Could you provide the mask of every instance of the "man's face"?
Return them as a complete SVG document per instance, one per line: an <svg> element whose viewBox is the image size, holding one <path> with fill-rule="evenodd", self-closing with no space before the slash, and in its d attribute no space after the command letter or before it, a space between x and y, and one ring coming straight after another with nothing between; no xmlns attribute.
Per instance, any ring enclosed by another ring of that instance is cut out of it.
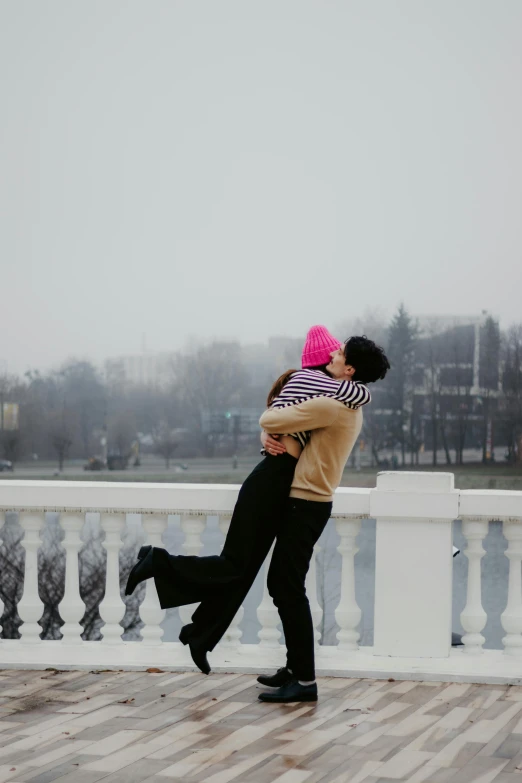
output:
<svg viewBox="0 0 522 783"><path fill-rule="evenodd" d="M355 370L352 366L345 363L344 348L342 347L339 349L334 351L330 354L331 360L326 369L329 374L335 379L342 380L350 379L354 375Z"/></svg>

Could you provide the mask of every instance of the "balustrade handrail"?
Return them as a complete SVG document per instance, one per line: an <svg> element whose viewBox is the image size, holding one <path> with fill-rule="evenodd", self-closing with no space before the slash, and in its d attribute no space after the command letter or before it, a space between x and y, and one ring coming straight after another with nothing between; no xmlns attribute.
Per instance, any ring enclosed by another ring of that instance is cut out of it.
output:
<svg viewBox="0 0 522 783"><path fill-rule="evenodd" d="M0 484L0 511L30 511L83 512L87 511L107 513L176 514L190 513L195 516L225 513L233 511L240 485L233 484L151 483L80 481L53 481L3 480ZM334 497L333 516L348 514L366 518L369 514L369 500L371 488L339 488Z"/></svg>
<svg viewBox="0 0 522 783"><path fill-rule="evenodd" d="M208 515L233 511L240 485L232 484L165 483L129 482L1 480L0 485L0 511L31 511L84 512L174 514L187 513ZM424 473L402 472L393 474L404 479L401 486L391 489L386 486L371 488L341 487L335 492L332 516L356 516L363 519L371 516L373 497L380 496L392 508L401 497L408 503L409 494L417 509L422 495L437 500L439 495L450 494L457 496L458 508L455 519L466 517L489 519L522 519L522 492L514 490L480 489L466 490L455 489L450 492L433 493L424 489L421 478ZM435 512L433 508L427 508L423 516ZM379 476L386 478L392 474L382 472Z"/></svg>

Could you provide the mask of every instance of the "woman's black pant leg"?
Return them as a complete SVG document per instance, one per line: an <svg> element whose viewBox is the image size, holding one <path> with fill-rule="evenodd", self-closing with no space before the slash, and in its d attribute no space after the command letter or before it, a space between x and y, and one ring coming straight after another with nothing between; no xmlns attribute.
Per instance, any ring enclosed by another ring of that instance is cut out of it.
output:
<svg viewBox="0 0 522 783"><path fill-rule="evenodd" d="M289 494L297 459L286 454L276 457L267 457L258 464L244 482L239 493L223 549L220 555L204 557L170 555L165 550L155 549L155 580L161 607L166 608L209 600L221 595L222 606L227 606L229 600L233 602L241 592L243 584L251 585L273 541L276 521ZM228 591L226 587L235 584L239 589L238 593ZM265 540L270 542L267 550Z"/></svg>

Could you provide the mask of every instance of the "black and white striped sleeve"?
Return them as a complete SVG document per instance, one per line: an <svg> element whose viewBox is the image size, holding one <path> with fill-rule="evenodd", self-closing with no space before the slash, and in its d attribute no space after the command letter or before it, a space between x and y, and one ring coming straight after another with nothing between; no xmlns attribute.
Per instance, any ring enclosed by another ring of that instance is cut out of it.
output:
<svg viewBox="0 0 522 783"><path fill-rule="evenodd" d="M316 396L333 396L339 389L339 382L333 379L321 372L310 370L302 370L296 372L285 385L277 398L273 402L272 407L280 408L289 405L294 405Z"/></svg>
<svg viewBox="0 0 522 783"><path fill-rule="evenodd" d="M348 380L341 382L338 390L333 396L334 399L355 406L359 407L368 403L371 401L371 394L368 388L362 383L361 383Z"/></svg>

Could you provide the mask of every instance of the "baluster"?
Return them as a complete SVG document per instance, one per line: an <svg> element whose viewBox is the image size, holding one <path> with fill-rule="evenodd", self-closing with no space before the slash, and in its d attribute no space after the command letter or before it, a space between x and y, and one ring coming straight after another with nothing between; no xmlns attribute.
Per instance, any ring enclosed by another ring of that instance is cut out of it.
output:
<svg viewBox="0 0 522 783"><path fill-rule="evenodd" d="M181 515L181 527L185 536L183 547L186 555L199 555L203 545L201 536L206 526L206 517L187 514ZM179 607L179 614L183 625L190 624L192 615L199 604L195 603L188 605Z"/></svg>
<svg viewBox="0 0 522 783"><path fill-rule="evenodd" d="M4 527L5 519L4 512L0 510L0 529ZM0 618L2 617L4 610L4 604L0 597ZM0 624L0 635L2 631L2 626ZM3 541L4 540L0 539L0 546Z"/></svg>
<svg viewBox="0 0 522 783"><path fill-rule="evenodd" d="M361 520L353 518L336 518L336 528L341 540L337 550L341 555L342 561L340 602L335 611L335 618L340 630L336 634L339 643L338 648L342 650L358 650L358 642L360 635L356 629L361 619L361 610L356 601L355 592L355 576L354 557L359 550L355 543L361 528Z"/></svg>
<svg viewBox="0 0 522 783"><path fill-rule="evenodd" d="M521 572L522 550L522 520L517 519L503 521L503 533L508 542L508 547L505 553L509 560L508 595L506 608L501 617L501 623L506 635L503 639L504 647L504 654L512 656L518 656L522 654L522 589Z"/></svg>
<svg viewBox="0 0 522 783"><path fill-rule="evenodd" d="M317 593L317 557L322 548L316 543L306 579L306 592L309 600L310 608L314 630L315 645L318 646L321 638L321 632L318 628L321 623L323 615L323 610L318 600ZM322 577L323 585L325 576L323 572Z"/></svg>
<svg viewBox="0 0 522 783"><path fill-rule="evenodd" d="M240 625L244 615L244 608L242 605L238 610L224 636L220 643L222 647L236 648L240 646L240 640L242 635L242 631ZM231 515L220 515L219 524L220 529L224 536L226 538L231 522Z"/></svg>
<svg viewBox="0 0 522 783"><path fill-rule="evenodd" d="M464 551L468 561L467 600L466 605L460 616L462 625L466 632L462 639L464 645L463 652L467 654L478 655L483 652L482 647L485 639L481 632L487 623L487 615L482 606L481 591L481 560L485 553L482 542L488 531L488 520L469 518L463 518L462 525L462 531L467 541L467 547Z"/></svg>
<svg viewBox="0 0 522 783"><path fill-rule="evenodd" d="M65 575L65 589L63 598L59 605L59 612L61 617L65 622L61 630L63 636L62 643L73 644L82 644L81 635L83 631L80 621L85 614L85 604L81 598L80 591L78 553L82 546L80 534L83 524L83 517L76 514L63 514L60 519L60 523L65 532L63 543L66 552Z"/></svg>
<svg viewBox="0 0 522 783"><path fill-rule="evenodd" d="M38 623L43 613L44 606L39 596L38 587L38 562L37 553L41 543L40 532L44 523L44 512L39 512L24 513L19 514L19 522L25 533L21 544L25 550L24 585L23 594L17 608L19 615L23 622L19 629L23 643L41 643L40 634L42 630Z"/></svg>
<svg viewBox="0 0 522 783"><path fill-rule="evenodd" d="M120 624L125 614L126 607L120 595L119 572L119 552L122 546L121 533L125 524L125 514L101 514L101 526L106 535L102 544L107 553L106 581L105 594L99 608L100 615L105 624L102 629L103 643L110 644L122 644L121 636L124 630Z"/></svg>
<svg viewBox="0 0 522 783"><path fill-rule="evenodd" d="M166 611L161 609L154 579L146 579L145 597L139 609L140 618L145 624L141 631L142 639L149 645L160 645L164 631L161 627ZM163 548L162 535L167 527L167 515L142 515L142 524L147 536L148 543L154 547Z"/></svg>
<svg viewBox="0 0 522 783"><path fill-rule="evenodd" d="M268 591L267 584L267 577L269 568L275 544L271 550L265 562L264 573L264 583L262 600L256 611L258 619L261 626L257 636L260 640L259 646L267 648L279 648L280 645L279 640L281 636L281 632L278 627L280 620L278 612Z"/></svg>

